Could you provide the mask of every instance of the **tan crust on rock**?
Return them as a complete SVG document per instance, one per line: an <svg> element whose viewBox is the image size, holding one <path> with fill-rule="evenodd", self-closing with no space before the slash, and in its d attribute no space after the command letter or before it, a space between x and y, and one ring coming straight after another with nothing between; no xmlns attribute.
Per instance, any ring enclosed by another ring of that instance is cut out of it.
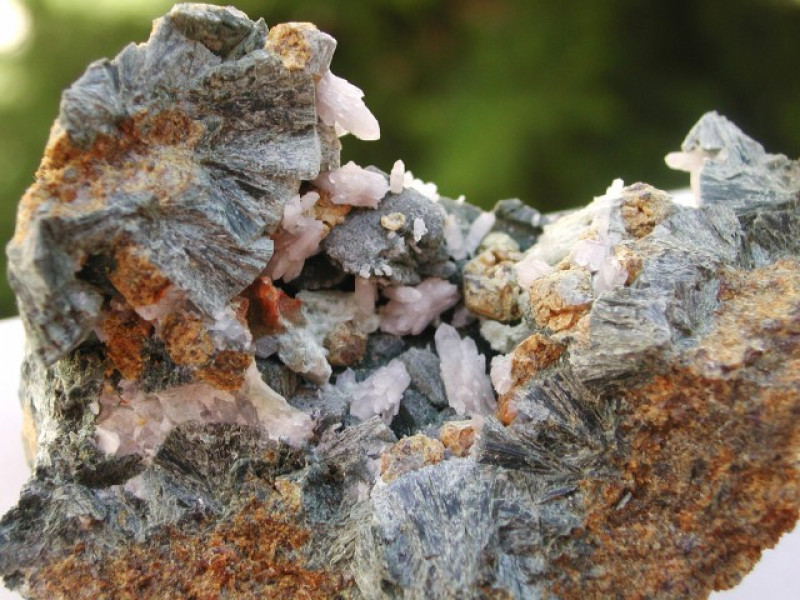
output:
<svg viewBox="0 0 800 600"><path fill-rule="evenodd" d="M425 466L439 463L444 458L444 447L441 441L427 437L421 433L410 437L403 438L381 455L381 477L387 483L406 473L419 469Z"/></svg>
<svg viewBox="0 0 800 600"><path fill-rule="evenodd" d="M202 365L208 361L214 349L211 339L201 318L197 315L185 313L173 313L166 318L162 326L161 333L166 345L167 350L173 362L179 365Z"/></svg>
<svg viewBox="0 0 800 600"><path fill-rule="evenodd" d="M713 590L730 589L757 563L763 549L774 546L782 534L793 528L800 510L800 387L797 382L800 365L800 267L796 261L785 260L751 272L729 272L721 296L723 303L712 329L688 355L682 366L676 362L673 367L641 388L628 392L622 400L622 449L615 460L616 477L583 479L582 489L587 516L576 536L595 549L581 561L561 560L555 590L561 599L594 599L619 597L621 589L632 600L651 598L705 598Z"/></svg>

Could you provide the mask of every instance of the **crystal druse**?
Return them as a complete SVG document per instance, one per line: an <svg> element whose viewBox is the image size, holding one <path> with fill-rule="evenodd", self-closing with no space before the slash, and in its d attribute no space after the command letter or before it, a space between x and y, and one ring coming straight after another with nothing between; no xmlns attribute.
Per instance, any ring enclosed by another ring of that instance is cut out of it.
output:
<svg viewBox="0 0 800 600"><path fill-rule="evenodd" d="M8 245L9 274L29 340L20 395L33 474L15 507L0 520L0 571L7 585L30 598L699 598L734 585L798 518L800 494L800 164L766 150L717 113L705 114L667 163L690 172L694 199L683 203L650 185L616 182L583 209L545 216L517 200L501 200L491 212L442 196L397 162L389 172L339 161L341 135L377 139L380 130L359 89L329 71L336 41L307 23L267 26L234 9L185 3L157 21L148 43L126 47L115 59L95 62L65 94L35 182L21 200L15 236Z"/></svg>

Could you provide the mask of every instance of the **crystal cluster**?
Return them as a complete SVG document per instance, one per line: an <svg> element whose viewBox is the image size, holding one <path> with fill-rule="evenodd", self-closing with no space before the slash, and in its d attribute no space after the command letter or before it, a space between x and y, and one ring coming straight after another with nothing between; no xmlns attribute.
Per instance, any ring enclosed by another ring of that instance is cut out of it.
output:
<svg viewBox="0 0 800 600"><path fill-rule="evenodd" d="M800 364L800 165L768 152L716 112L704 115L669 164L690 170L696 197L686 204L646 184L616 182L585 207L546 216L516 199L502 200L489 212L444 195L397 162L388 171L339 161L340 135L377 139L380 130L359 89L329 71L336 41L307 22L268 26L234 9L184 3L156 22L148 43L128 46L114 60L97 62L66 92L36 179L20 203L16 233L8 247L10 275L29 340L20 397L35 451L34 472L16 507L0 521L0 574L26 597L606 598L634 589L635 598L697 598L733 585L797 518L800 501L800 396L797 375Z"/></svg>

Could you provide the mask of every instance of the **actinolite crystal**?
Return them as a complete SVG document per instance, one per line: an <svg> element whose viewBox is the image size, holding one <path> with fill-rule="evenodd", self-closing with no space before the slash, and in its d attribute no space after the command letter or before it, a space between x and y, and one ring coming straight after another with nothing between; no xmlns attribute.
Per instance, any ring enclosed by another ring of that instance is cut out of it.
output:
<svg viewBox="0 0 800 600"><path fill-rule="evenodd" d="M688 206L645 184L616 182L584 209L545 216L516 200L501 201L490 213L442 196L397 162L389 175L375 168L339 164L340 135L377 139L380 130L359 89L329 72L336 41L307 23L266 26L231 8L185 4L158 20L148 43L128 46L114 60L95 62L65 94L35 182L21 201L15 235L8 247L10 275L29 340L21 393L34 472L15 507L0 521L0 574L27 598L699 598L734 585L797 519L800 500L800 165L764 149L715 112L703 116L669 164L691 170L696 201Z"/></svg>

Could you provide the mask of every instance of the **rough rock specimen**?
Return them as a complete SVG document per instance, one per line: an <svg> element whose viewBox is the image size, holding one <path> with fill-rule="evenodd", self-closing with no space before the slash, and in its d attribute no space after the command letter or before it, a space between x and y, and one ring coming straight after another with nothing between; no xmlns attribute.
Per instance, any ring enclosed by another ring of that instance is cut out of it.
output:
<svg viewBox="0 0 800 600"><path fill-rule="evenodd" d="M148 43L126 47L114 60L97 62L66 92L35 183L21 201L15 237L8 246L10 273L29 340L21 393L34 469L16 507L0 520L0 571L6 584L29 598L705 598L711 590L732 587L798 518L800 492L800 164L770 153L718 114L705 114L669 164L690 170L698 202L687 207L648 185L616 183L583 209L544 216L517 200L504 200L489 212L443 197L396 162L390 173L339 162L339 136L348 132L372 140L380 131L359 90L328 70L336 42L307 23L266 26L231 8L180 4L156 23Z"/></svg>

